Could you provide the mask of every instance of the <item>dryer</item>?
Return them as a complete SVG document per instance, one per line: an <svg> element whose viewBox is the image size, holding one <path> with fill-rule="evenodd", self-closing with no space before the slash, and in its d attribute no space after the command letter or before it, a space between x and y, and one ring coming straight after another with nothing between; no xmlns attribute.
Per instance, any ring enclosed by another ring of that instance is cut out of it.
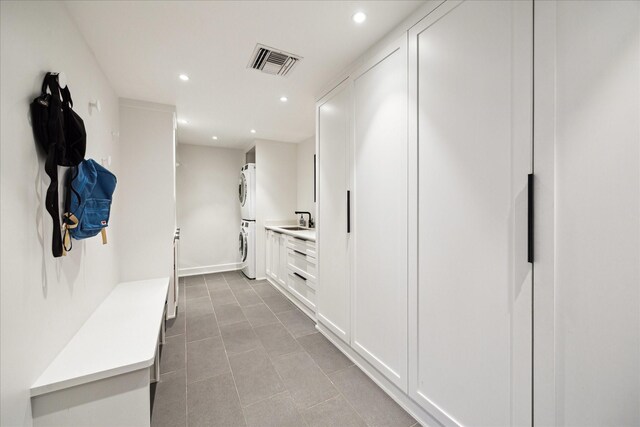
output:
<svg viewBox="0 0 640 427"><path fill-rule="evenodd" d="M250 279L255 279L256 275L256 242L255 221L247 221L243 220L241 223L241 231L239 237L239 248L242 270L243 274Z"/></svg>
<svg viewBox="0 0 640 427"><path fill-rule="evenodd" d="M255 163L248 163L242 167L240 177L238 194L241 207L241 219L246 220L255 221L255 197L256 190L255 167Z"/></svg>

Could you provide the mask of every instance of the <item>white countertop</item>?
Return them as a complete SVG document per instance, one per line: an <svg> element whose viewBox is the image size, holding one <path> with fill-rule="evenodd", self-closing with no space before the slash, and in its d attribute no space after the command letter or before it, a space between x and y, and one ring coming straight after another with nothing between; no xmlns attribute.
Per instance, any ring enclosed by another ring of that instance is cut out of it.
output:
<svg viewBox="0 0 640 427"><path fill-rule="evenodd" d="M164 314L164 309L169 283L169 277L158 279L121 283L116 286L31 387L31 397L150 367L154 361L157 341Z"/></svg>
<svg viewBox="0 0 640 427"><path fill-rule="evenodd" d="M265 229L272 230L276 232L293 236L298 238L315 242L316 240L316 229L294 230L288 230L282 227L289 227L293 225L276 226L278 225L265 225Z"/></svg>

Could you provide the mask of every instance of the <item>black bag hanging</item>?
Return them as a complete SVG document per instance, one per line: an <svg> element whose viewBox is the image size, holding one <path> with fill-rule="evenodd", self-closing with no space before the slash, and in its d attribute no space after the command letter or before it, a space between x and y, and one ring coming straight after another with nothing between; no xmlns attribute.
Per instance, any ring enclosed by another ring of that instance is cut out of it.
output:
<svg viewBox="0 0 640 427"><path fill-rule="evenodd" d="M43 82L40 96L34 99L30 106L34 135L37 142L46 153L45 170L51 181L46 193L45 206L53 221L52 250L54 257L59 257L63 255L58 198L58 173L57 166L77 166L84 158L86 147L86 133L83 121L72 109L72 101L68 86L61 91L59 86L57 73L47 73ZM50 94L46 93L49 88Z"/></svg>

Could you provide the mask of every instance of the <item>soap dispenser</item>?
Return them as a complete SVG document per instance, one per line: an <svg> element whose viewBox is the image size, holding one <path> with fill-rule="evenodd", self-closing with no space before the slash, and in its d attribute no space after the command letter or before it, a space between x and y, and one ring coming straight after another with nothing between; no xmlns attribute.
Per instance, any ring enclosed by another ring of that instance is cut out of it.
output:
<svg viewBox="0 0 640 427"><path fill-rule="evenodd" d="M306 224L305 223L304 217L301 213L300 215L299 222L299 226L301 227L305 227Z"/></svg>

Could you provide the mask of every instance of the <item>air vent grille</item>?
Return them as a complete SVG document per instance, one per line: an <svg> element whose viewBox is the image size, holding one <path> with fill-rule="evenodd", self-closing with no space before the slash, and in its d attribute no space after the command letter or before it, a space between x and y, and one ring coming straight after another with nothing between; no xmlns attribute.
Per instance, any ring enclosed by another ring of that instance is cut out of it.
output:
<svg viewBox="0 0 640 427"><path fill-rule="evenodd" d="M257 44L251 57L248 67L266 73L274 75L286 76L302 58L296 55L288 53L284 51Z"/></svg>

